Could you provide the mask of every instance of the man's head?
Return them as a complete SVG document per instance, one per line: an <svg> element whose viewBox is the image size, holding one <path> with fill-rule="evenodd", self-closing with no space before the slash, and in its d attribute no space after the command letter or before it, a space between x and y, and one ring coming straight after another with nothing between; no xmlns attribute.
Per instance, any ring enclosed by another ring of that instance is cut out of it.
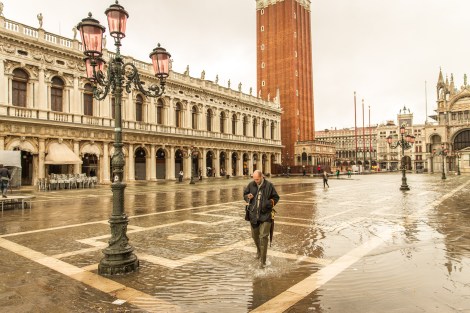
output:
<svg viewBox="0 0 470 313"><path fill-rule="evenodd" d="M253 180L257 183L255 184L260 185L262 183L263 177L262 172L259 170L255 170L253 173Z"/></svg>

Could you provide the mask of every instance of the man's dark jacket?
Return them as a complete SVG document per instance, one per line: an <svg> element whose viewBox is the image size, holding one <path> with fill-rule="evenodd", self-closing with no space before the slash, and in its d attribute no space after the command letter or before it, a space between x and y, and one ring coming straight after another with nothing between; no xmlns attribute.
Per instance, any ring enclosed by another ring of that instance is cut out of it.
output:
<svg viewBox="0 0 470 313"><path fill-rule="evenodd" d="M264 179L264 181L259 189L255 181L250 182L244 191L244 198L246 202L249 202L249 212L250 220L251 224L256 225L262 222L271 222L271 213L273 208L279 200L280 198L274 187L272 183ZM261 192L261 198L258 207L257 202L258 192ZM251 200L246 196L251 193L254 196Z"/></svg>

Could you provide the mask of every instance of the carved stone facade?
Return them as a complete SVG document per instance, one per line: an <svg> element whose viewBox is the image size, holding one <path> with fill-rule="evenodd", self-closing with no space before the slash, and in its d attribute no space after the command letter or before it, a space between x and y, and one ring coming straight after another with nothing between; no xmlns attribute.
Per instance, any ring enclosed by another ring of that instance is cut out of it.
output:
<svg viewBox="0 0 470 313"><path fill-rule="evenodd" d="M0 16L0 150L22 150L23 184L32 184L52 173L75 174L79 173L96 174L100 182L110 183L110 168L114 137L113 98L109 97L102 101L94 100L89 92L90 85L86 79L81 46L78 40L63 37L6 19ZM281 108L279 102L268 101L221 86L214 82L170 71L165 94L159 99L147 98L138 92L124 93L122 103L124 152L126 157L125 180L174 180L182 169L185 178L195 175L218 177L222 175L240 176L247 175L257 168L269 174L273 164L280 162L281 144ZM63 148L72 151L82 163L60 164L60 160L48 160L49 148L60 142ZM126 56L125 62L131 62L139 69L141 78L148 85L158 83L152 72L152 65ZM112 52L104 50L105 61L114 56Z"/></svg>
<svg viewBox="0 0 470 313"><path fill-rule="evenodd" d="M436 87L437 104L436 115L429 116L436 122L425 124L425 133L427 144L426 154L427 158L428 168L430 172L441 172L443 163L445 171L456 171L460 168L461 172L470 173L470 86L467 81L467 76L464 74L463 84L459 89L455 86L453 74L451 74L450 80L446 77L445 82L441 71L440 70ZM441 149L443 143L448 150L447 156L443 156L438 153Z"/></svg>

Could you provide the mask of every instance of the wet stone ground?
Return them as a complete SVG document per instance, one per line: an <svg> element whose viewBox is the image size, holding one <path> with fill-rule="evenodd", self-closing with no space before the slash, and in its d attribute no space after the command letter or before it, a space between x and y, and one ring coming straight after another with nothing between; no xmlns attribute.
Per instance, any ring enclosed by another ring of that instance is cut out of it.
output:
<svg viewBox="0 0 470 313"><path fill-rule="evenodd" d="M401 178L399 174L374 174L329 179L329 188L324 189L320 179L306 177L272 178L281 199L277 207L274 240L268 251L268 267L259 270L248 224L243 219L242 191L249 179L213 179L194 184L169 182L130 183L125 192L125 209L129 217L128 236L140 261L139 271L127 275L104 277L97 274L97 267L110 234L108 219L112 209L112 194L109 186L99 186L95 189L65 190L41 192L28 188L13 192L36 195L31 209L6 208L0 217L0 312L330 312L334 313L401 312L470 312L470 176L450 176L443 182L439 175L410 174L407 179L412 190L405 192L400 191Z"/></svg>

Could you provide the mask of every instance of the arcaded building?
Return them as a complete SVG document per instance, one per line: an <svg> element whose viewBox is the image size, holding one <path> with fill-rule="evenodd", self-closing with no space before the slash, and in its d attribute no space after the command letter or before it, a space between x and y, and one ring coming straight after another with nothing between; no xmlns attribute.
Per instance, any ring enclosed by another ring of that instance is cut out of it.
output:
<svg viewBox="0 0 470 313"><path fill-rule="evenodd" d="M78 174L97 175L99 182L110 183L111 161L114 149L114 99L110 96L101 101L93 99L91 84L86 80L81 45L77 38L67 38L10 20L0 15L0 119L0 150L21 150L21 181L23 185L32 185L51 174ZM279 162L281 154L281 108L279 98L264 99L232 89L206 79L203 73L192 78L188 70L183 74L170 71L165 94L159 99L149 98L137 91L123 94L123 136L125 159L125 180L172 180L183 170L185 178L201 173L202 177L226 175L238 177L249 174L256 168L270 174L272 165ZM137 60L129 56L124 58L126 62L131 62L139 69L141 78L149 86L157 82L150 63ZM109 60L113 53L104 49L104 59Z"/></svg>

